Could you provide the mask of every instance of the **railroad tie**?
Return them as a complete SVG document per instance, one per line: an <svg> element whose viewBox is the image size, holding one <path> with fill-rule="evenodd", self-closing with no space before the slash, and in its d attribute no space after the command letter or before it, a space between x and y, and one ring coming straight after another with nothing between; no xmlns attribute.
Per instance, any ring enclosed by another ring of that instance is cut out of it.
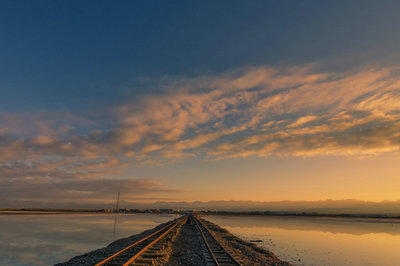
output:
<svg viewBox="0 0 400 266"><path fill-rule="evenodd" d="M145 253L141 255L141 257L146 258L156 258L165 257L166 255L165 253L161 253L147 252L149 253Z"/></svg>
<svg viewBox="0 0 400 266"><path fill-rule="evenodd" d="M153 259L149 258L139 258L135 260L135 263L149 264L152 265L153 263Z"/></svg>

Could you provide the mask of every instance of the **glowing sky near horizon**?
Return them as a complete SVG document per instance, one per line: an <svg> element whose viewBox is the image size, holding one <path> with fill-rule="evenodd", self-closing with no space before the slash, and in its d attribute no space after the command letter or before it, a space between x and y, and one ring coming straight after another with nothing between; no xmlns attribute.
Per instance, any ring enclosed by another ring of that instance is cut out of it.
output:
<svg viewBox="0 0 400 266"><path fill-rule="evenodd" d="M0 11L2 41L0 47L0 206L42 206L50 203L56 206L95 206L114 201L116 192L121 191L126 202L233 200L271 201L288 200L358 199L374 201L399 200L400 178L400 36L398 32L400 3L388 0L384 5L371 1L323 3L319 1L254 1L246 4L240 1L201 2L123 1L112 3L105 1L58 1L18 2L8 1Z"/></svg>

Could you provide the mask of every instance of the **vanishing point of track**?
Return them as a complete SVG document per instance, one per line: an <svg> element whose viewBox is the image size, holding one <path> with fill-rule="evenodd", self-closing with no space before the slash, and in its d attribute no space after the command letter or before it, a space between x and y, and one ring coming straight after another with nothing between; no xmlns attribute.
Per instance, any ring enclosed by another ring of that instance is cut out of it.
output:
<svg viewBox="0 0 400 266"><path fill-rule="evenodd" d="M218 265L216 266L223 265L229 266L236 265L241 265L222 245L213 235L203 223L198 219L191 215L189 219L193 219L197 227L200 232L206 247L204 251L204 255L206 260L206 265L210 266Z"/></svg>
<svg viewBox="0 0 400 266"><path fill-rule="evenodd" d="M177 227L187 219L187 215L172 221L162 228L155 232L130 245L123 249L119 251L94 266L125 265L153 265L153 260L162 257L166 255L162 252L169 244L168 237L172 234L176 233Z"/></svg>
<svg viewBox="0 0 400 266"><path fill-rule="evenodd" d="M203 222L192 215L189 215L173 220L160 229L141 239L99 262L95 266L121 265L125 266L130 265L152 265L159 258L165 257L164 249L169 246L172 235L176 235L179 226L186 222L193 224L199 232L202 238L204 245L203 253L206 261L206 266L226 266L241 265L220 243L203 223Z"/></svg>

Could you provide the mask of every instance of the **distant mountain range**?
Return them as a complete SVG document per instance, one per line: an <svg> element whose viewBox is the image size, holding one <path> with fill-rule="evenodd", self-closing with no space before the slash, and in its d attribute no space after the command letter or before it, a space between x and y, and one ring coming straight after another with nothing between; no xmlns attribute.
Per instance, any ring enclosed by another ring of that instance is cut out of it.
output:
<svg viewBox="0 0 400 266"><path fill-rule="evenodd" d="M305 212L309 213L314 212L324 214L341 214L345 213L354 214L381 214L400 215L400 201L391 201L375 202L363 201L352 199L348 199L346 200L332 200L310 201L287 201L265 202L243 201L211 201L203 202L199 201L191 202L166 202L158 201L151 205L155 208L169 208L186 209L228 211L273 211L296 212Z"/></svg>
<svg viewBox="0 0 400 266"><path fill-rule="evenodd" d="M183 202L157 201L153 203L142 203L123 201L120 202L120 207L130 209L158 209L163 208L195 210L234 211L247 212L257 211L288 212L301 212L325 214L381 214L397 216L400 215L400 201L386 201L378 202L364 201L352 199L344 200L331 200L309 201L278 201L270 202L248 201L208 201L204 202L200 201L188 202ZM64 204L57 203L57 205L43 202L33 202L31 201L18 206L0 206L0 207L17 208L76 208L111 209L115 208L115 203L105 204L93 204L89 203L83 204L65 202Z"/></svg>

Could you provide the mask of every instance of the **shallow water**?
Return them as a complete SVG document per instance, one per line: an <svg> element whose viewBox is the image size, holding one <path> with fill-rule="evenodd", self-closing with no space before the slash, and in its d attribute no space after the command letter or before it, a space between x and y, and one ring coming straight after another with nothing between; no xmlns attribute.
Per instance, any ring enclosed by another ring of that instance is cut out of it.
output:
<svg viewBox="0 0 400 266"><path fill-rule="evenodd" d="M63 262L74 256L82 254L92 250L104 247L113 241L117 239L140 233L145 230L153 228L159 224L174 219L176 215L138 214L121 214L116 216L113 214L57 214L53 215L0 215L0 265L51 265L56 263Z"/></svg>
<svg viewBox="0 0 400 266"><path fill-rule="evenodd" d="M281 259L297 265L400 265L400 220L370 220L334 218L300 217L282 217L266 216L262 217L240 216L205 216L204 218L219 225L234 234L248 241L257 240L262 242L253 243L273 252Z"/></svg>

